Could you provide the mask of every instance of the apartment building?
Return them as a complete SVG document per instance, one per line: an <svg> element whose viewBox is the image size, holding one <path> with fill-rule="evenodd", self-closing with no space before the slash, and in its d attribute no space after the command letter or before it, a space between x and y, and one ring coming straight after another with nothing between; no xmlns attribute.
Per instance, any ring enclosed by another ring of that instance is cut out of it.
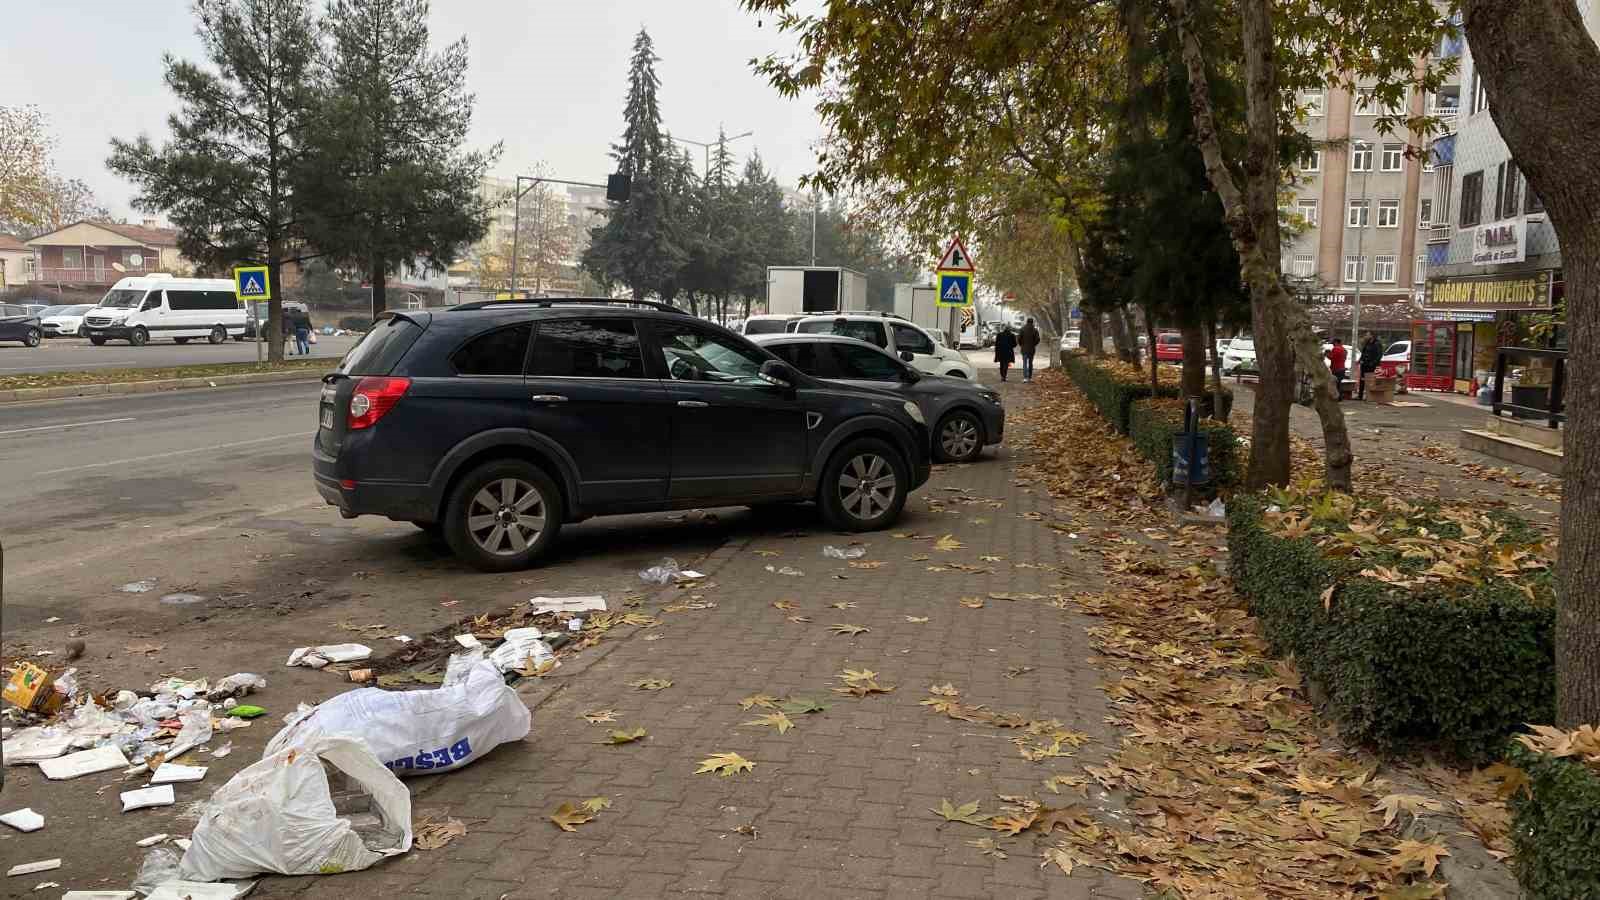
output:
<svg viewBox="0 0 1600 900"><path fill-rule="evenodd" d="M1318 311L1318 326L1347 337L1358 284L1362 307L1362 328L1391 338L1405 335L1426 282L1426 242L1435 218L1436 168L1421 137L1410 132L1384 133L1376 125L1381 115L1429 113L1442 119L1454 119L1459 102L1459 86L1453 83L1430 95L1414 89L1407 94L1404 110L1383 108L1369 87L1332 85L1300 94L1300 103L1307 111L1302 127L1317 147L1298 164L1291 206L1304 230L1283 244L1283 270Z"/></svg>

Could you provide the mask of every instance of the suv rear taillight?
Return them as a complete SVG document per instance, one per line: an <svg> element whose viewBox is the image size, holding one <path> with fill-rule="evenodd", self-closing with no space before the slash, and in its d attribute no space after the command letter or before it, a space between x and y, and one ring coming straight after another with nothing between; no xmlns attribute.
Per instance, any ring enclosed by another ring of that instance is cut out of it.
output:
<svg viewBox="0 0 1600 900"><path fill-rule="evenodd" d="M347 429L353 431L367 428L374 425L395 406L408 390L411 384L411 379L396 377L363 377L358 383L350 399Z"/></svg>

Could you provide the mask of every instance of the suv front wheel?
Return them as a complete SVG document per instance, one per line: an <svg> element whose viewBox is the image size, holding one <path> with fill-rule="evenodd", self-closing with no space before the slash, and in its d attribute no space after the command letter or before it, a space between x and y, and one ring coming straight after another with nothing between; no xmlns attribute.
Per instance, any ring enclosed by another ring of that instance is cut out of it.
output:
<svg viewBox="0 0 1600 900"><path fill-rule="evenodd" d="M831 526L843 531L868 531L887 527L898 518L905 504L910 481L908 468L900 452L884 441L874 438L861 438L847 443L836 451L825 468L819 491L819 503L825 518Z"/></svg>
<svg viewBox="0 0 1600 900"><path fill-rule="evenodd" d="M500 572L526 568L545 554L558 535L563 513L561 495L553 482L537 465L521 460L499 460L480 465L460 480L450 494L443 523L443 537L457 556L482 571Z"/></svg>

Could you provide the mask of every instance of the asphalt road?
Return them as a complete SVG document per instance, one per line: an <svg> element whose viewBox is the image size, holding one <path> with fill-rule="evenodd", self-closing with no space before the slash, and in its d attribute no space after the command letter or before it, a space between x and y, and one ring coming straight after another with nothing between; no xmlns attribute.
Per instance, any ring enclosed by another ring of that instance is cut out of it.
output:
<svg viewBox="0 0 1600 900"><path fill-rule="evenodd" d="M99 368L155 368L200 364L254 362L257 357L256 343L230 341L217 345L209 345L203 339L180 345L167 341L158 341L142 347L133 347L124 342L111 342L96 348L84 339L63 338L47 340L38 348L30 349L17 344L0 344L0 376L59 371L93 370ZM312 355L338 359L357 339L352 336L318 335L319 343L312 347Z"/></svg>

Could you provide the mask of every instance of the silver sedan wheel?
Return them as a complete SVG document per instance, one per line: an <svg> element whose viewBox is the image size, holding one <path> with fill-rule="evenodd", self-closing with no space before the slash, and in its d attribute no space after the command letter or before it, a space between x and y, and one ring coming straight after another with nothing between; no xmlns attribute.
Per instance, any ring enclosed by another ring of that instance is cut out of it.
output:
<svg viewBox="0 0 1600 900"><path fill-rule="evenodd" d="M949 459L965 460L975 452L979 440L977 426L968 416L958 415L947 420L941 428L940 439L942 450Z"/></svg>
<svg viewBox="0 0 1600 900"><path fill-rule="evenodd" d="M846 464L839 477L838 489L843 509L854 518L865 521L875 518L890 508L896 496L897 482L893 467L886 459L874 453L862 453Z"/></svg>
<svg viewBox="0 0 1600 900"><path fill-rule="evenodd" d="M500 556L510 556L524 553L539 537L545 528L545 506L543 497L532 484L517 478L502 478L485 485L473 498L467 510L467 529L474 542L488 553Z"/></svg>

